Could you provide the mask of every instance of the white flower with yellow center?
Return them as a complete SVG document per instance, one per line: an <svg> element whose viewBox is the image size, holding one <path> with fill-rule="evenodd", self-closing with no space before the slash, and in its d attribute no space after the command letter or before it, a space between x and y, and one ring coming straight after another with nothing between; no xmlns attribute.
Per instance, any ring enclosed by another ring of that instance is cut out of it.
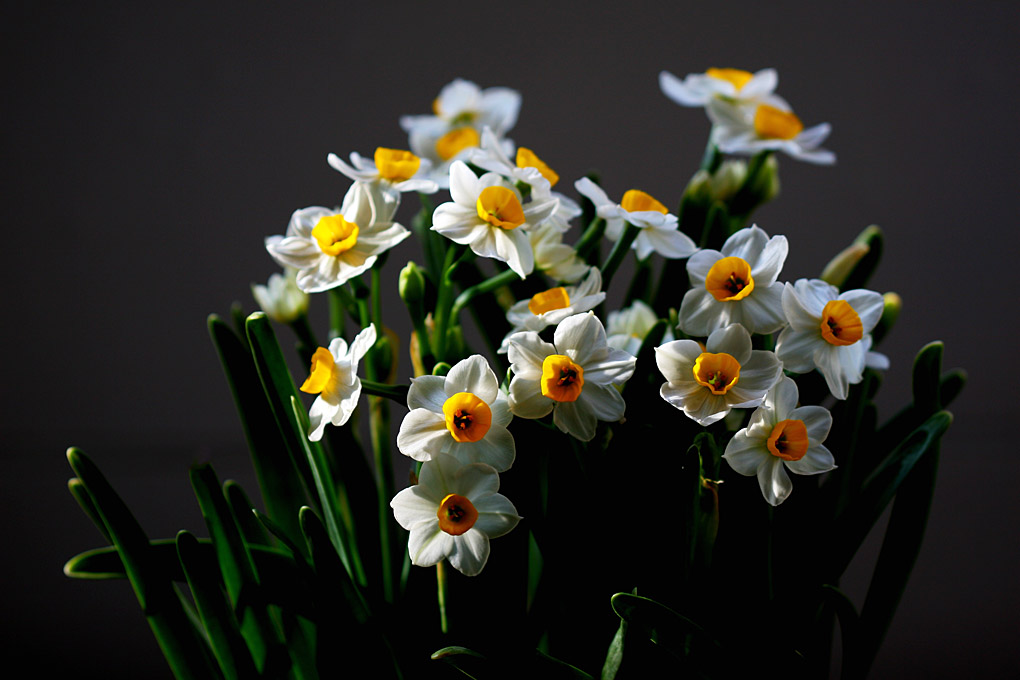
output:
<svg viewBox="0 0 1020 680"><path fill-rule="evenodd" d="M409 413L402 419L396 443L401 453L419 461L427 461L442 453L452 454L464 463L483 462L501 472L510 468L515 458L515 442L507 427L512 418L505 395L499 390L499 383L495 374L481 355L473 355L452 367L447 376L425 376L413 378L407 399Z"/></svg>
<svg viewBox="0 0 1020 680"><path fill-rule="evenodd" d="M870 351L872 341L871 333L881 317L884 306L883 296L879 293L862 289L851 290L840 293L836 287L817 279L800 279L794 284L787 283L783 292L783 307L790 324L779 336L776 346L776 352L787 370L797 373L805 373L815 369L822 373L830 391L837 399L846 399L850 385L861 382L865 367L888 369L888 359L883 355Z"/></svg>
<svg viewBox="0 0 1020 680"><path fill-rule="evenodd" d="M434 167L431 177L442 187L449 187L446 174L452 161L466 159L471 150L479 146L483 129L488 126L508 153L512 153L513 143L502 138L516 123L521 101L520 94L512 89L496 87L483 90L473 83L460 78L445 86L433 103L434 115L403 116L399 123L408 132L411 150L419 157L430 160Z"/></svg>
<svg viewBox="0 0 1020 680"><path fill-rule="evenodd" d="M764 498L773 506L779 505L791 494L792 484L786 470L801 475L821 474L835 468L834 458L827 448L822 445L831 427L832 417L828 410L820 406L797 406L799 398L798 388L792 379L785 377L770 390L762 404L753 414L747 427L738 431L728 443L723 457L737 473L747 476L756 475Z"/></svg>
<svg viewBox="0 0 1020 680"><path fill-rule="evenodd" d="M577 281L587 273L590 267L583 259L578 256L574 247L563 243L563 230L551 219L528 231L529 240L532 246L535 268L553 279L561 282L572 283Z"/></svg>
<svg viewBox="0 0 1020 680"><path fill-rule="evenodd" d="M308 310L309 296L297 286L296 280L297 270L287 267L284 274L275 273L270 276L267 286L259 285L252 285L253 296L262 311L270 318L279 323L291 323Z"/></svg>
<svg viewBox="0 0 1020 680"><path fill-rule="evenodd" d="M508 352L510 337L515 333L523 331L532 331L539 332L551 325L556 325L568 317L591 310L605 300L605 293L601 291L602 282L600 270L591 266L585 279L576 286L558 286L536 294L529 299L518 301L507 311L507 318L513 327L503 340L498 353Z"/></svg>
<svg viewBox="0 0 1020 680"><path fill-rule="evenodd" d="M379 147L374 152L373 159L369 160L354 152L350 154L351 164L347 163L335 154L331 153L327 156L328 165L356 182L379 182L399 193L413 191L429 194L437 192L439 188L437 183L427 178L432 164L428 159L422 159L409 151Z"/></svg>
<svg viewBox="0 0 1020 680"><path fill-rule="evenodd" d="M504 535L513 529L521 519L512 503L499 493L499 476L491 466L478 463L465 465L452 456L441 454L422 466L417 484L399 492L390 502L396 520L402 528L409 531L408 550L412 565L428 567L447 559L454 568L468 576L478 575L486 564L489 553L489 539Z"/></svg>
<svg viewBox="0 0 1020 680"><path fill-rule="evenodd" d="M537 420L553 412L553 421L559 429L585 442L593 439L598 420L613 422L619 421L625 413L625 401L616 387L630 378L634 370L636 358L626 352L608 347L603 326L593 312L568 317L556 327L553 344L542 340L537 333L532 331L517 333L510 337L508 355L514 376L510 384L509 404L512 412L519 417Z"/></svg>
<svg viewBox="0 0 1020 680"><path fill-rule="evenodd" d="M616 242L622 237L626 223L639 227L640 231L632 244L639 259L645 259L654 251L668 259L680 259L688 257L698 249L690 238L678 230L678 220L662 203L643 191L632 189L625 193L619 204L612 202L602 188L586 177L575 182L575 188L595 205L597 215L606 221L605 235Z"/></svg>
<svg viewBox="0 0 1020 680"><path fill-rule="evenodd" d="M715 97L707 103L707 112L714 125L712 138L719 150L725 153L753 155L763 151L778 150L800 160L817 164L834 164L836 154L820 147L831 131L831 127L827 122L805 129L800 119L790 110L774 105L763 103L751 106L741 103L728 102Z"/></svg>
<svg viewBox="0 0 1020 680"><path fill-rule="evenodd" d="M702 250L694 254L686 263L691 286L684 296L679 313L679 326L687 335L705 337L715 329L739 322L751 333L773 333L786 325L782 300L784 284L776 281L788 254L788 242L784 235L770 237L756 225L738 231L729 237L720 251Z"/></svg>
<svg viewBox="0 0 1020 680"><path fill-rule="evenodd" d="M753 350L750 335L744 327L737 323L716 330L708 337L705 347L692 340L675 340L656 348L656 365L667 381L660 387L660 396L704 427L725 417L732 408L747 408L759 406L768 391L782 376L782 365L774 353L761 350Z"/></svg>
<svg viewBox="0 0 1020 680"><path fill-rule="evenodd" d="M452 164L450 171L450 191L453 201L438 205L433 215L433 230L460 244L467 245L479 256L493 258L504 262L523 279L534 270L534 257L527 231L553 214L559 202L554 198L535 198L523 205L519 191L499 174L490 172L478 177L465 163L458 161Z"/></svg>
<svg viewBox="0 0 1020 680"><path fill-rule="evenodd" d="M369 183L356 182L347 193L339 211L317 206L294 211L285 235L269 237L265 242L268 252L279 264L298 269L296 281L299 288L307 293L320 292L342 284L372 267L381 253L404 240L411 233L400 225L392 221L398 200L390 194L375 190Z"/></svg>
<svg viewBox="0 0 1020 680"><path fill-rule="evenodd" d="M320 347L313 354L309 376L299 389L310 394L318 394L309 411L310 429L308 438L313 441L321 440L327 422L340 427L348 421L358 402L362 386L357 374L358 363L376 341L376 331L374 325L370 325L359 333L349 347L343 338L334 338L328 348Z"/></svg>
<svg viewBox="0 0 1020 680"><path fill-rule="evenodd" d="M765 103L784 109L789 108L783 100L773 93L778 83L778 76L774 69L764 69L754 73L740 69L726 68L709 68L705 73L689 74L682 80L667 71L662 71L659 76L660 88L667 97L680 105L692 107L705 107L712 99L721 98L736 102L752 102Z"/></svg>
<svg viewBox="0 0 1020 680"><path fill-rule="evenodd" d="M659 320L653 309L641 300L635 300L630 306L617 311L609 312L606 327L608 346L624 350L636 356L646 335ZM667 342L674 340L673 333L667 330L662 341Z"/></svg>

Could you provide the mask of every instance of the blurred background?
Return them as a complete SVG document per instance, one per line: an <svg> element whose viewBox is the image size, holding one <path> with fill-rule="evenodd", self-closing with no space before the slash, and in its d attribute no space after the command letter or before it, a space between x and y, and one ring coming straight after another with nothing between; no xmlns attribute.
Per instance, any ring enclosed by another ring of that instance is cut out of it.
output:
<svg viewBox="0 0 1020 680"><path fill-rule="evenodd" d="M875 666L874 677L1018 677L1020 460L1009 426L1019 416L1013 284L1020 241L1016 230L1020 13L1013 2L721 3L512 3L495 10L461 2L426 3L103 3L98 5L7 2L2 7L0 166L4 191L3 325L0 504L7 522L8 547L0 568L5 590L0 632L9 659L27 658L40 672L74 669L79 678L171 677L127 583L70 581L60 571L66 558L104 542L67 492L66 446L80 446L98 463L153 537L172 537L180 528L207 535L186 477L189 464L203 460L256 493L244 439L206 327L207 313L226 314L235 299L254 310L249 286L278 270L263 247L263 237L283 232L293 209L338 204L349 182L326 165L326 154L408 146L398 116L427 112L442 86L456 77L520 90L524 106L510 138L533 149L563 176L562 192L587 170L599 169L611 197L638 186L673 207L699 162L710 125L701 110L679 108L660 93L656 77L664 68L679 76L711 67L778 68L782 93L808 126L828 120L838 164L820 168L780 156L781 196L756 214L759 226L791 240L783 279L810 277L870 223L886 230L886 256L871 288L901 294L905 311L881 350L892 358L879 403L885 418L909 400L909 368L915 352L930 339L946 341L945 368L964 367L971 377L946 438L928 533L917 567ZM880 537L874 535L843 586L859 604ZM390 281L416 251L409 241L392 252L386 272ZM406 328L402 307L390 307L389 324Z"/></svg>

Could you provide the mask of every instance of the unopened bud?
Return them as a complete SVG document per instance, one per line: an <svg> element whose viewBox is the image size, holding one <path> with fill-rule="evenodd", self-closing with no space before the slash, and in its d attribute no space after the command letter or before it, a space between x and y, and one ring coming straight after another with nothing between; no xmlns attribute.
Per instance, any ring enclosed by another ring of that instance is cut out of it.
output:
<svg viewBox="0 0 1020 680"><path fill-rule="evenodd" d="M902 299L896 292L888 292L883 295L884 305L882 314L872 333L873 344L876 345L886 336L898 319L902 308Z"/></svg>
<svg viewBox="0 0 1020 680"><path fill-rule="evenodd" d="M296 270L288 269L284 275L277 273L270 276L267 286L257 285L252 285L252 294L260 308L271 319L279 323L288 324L293 322L307 311L309 303L309 296L296 285Z"/></svg>
<svg viewBox="0 0 1020 680"><path fill-rule="evenodd" d="M858 263L871 250L867 244L855 242L836 255L826 266L820 276L821 279L837 287L841 287Z"/></svg>
<svg viewBox="0 0 1020 680"><path fill-rule="evenodd" d="M398 286L400 296L409 306L413 303L417 304L421 302L424 296L425 283L423 274L415 262L409 261L399 273Z"/></svg>

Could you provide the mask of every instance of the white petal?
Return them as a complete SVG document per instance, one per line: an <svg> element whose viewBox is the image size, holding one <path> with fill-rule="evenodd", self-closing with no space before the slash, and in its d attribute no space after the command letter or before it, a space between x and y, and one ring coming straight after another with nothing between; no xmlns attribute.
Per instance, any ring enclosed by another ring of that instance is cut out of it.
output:
<svg viewBox="0 0 1020 680"><path fill-rule="evenodd" d="M499 494L493 494L473 502L479 514L476 523L473 528L479 530L490 538L498 537L507 533L515 527L521 519L518 515L515 506L505 497Z"/></svg>
<svg viewBox="0 0 1020 680"><path fill-rule="evenodd" d="M656 251L665 258L680 259L689 257L698 250L696 244L685 234L677 230L646 229L643 233Z"/></svg>
<svg viewBox="0 0 1020 680"><path fill-rule="evenodd" d="M451 197L455 203L463 207L474 208L479 195L482 189L474 172L463 161L455 161L450 166L449 176Z"/></svg>
<svg viewBox="0 0 1020 680"><path fill-rule="evenodd" d="M558 402L553 412L554 424L562 431L569 434L582 441L589 441L594 438L597 422L597 418L584 401L580 400L573 402Z"/></svg>
<svg viewBox="0 0 1020 680"><path fill-rule="evenodd" d="M352 343L350 349L350 359L352 363L352 367L356 370L357 362L361 360L367 352L375 343L377 336L374 324L370 324L367 328L362 329L355 338Z"/></svg>
<svg viewBox="0 0 1020 680"><path fill-rule="evenodd" d="M667 71L661 71L659 77L659 84L662 91L668 98L681 105L686 106L702 106L706 103L707 98L704 92L693 90L686 85L685 82Z"/></svg>
<svg viewBox="0 0 1020 680"><path fill-rule="evenodd" d="M597 419L609 422L619 421L624 416L626 405L624 398L615 387L608 385L591 384L586 381L578 400L583 400Z"/></svg>
<svg viewBox="0 0 1020 680"><path fill-rule="evenodd" d="M815 369L814 355L817 349L827 343L820 337L820 332L816 330L803 331L795 330L792 326L784 329L777 340L776 351L777 356L782 361L784 369L797 373L806 373Z"/></svg>
<svg viewBox="0 0 1020 680"><path fill-rule="evenodd" d="M401 453L419 461L427 461L438 454L443 444L450 436L442 416L424 408L417 408L409 412L402 421L398 432L397 445Z"/></svg>
<svg viewBox="0 0 1020 680"><path fill-rule="evenodd" d="M424 521L411 528L408 543L408 549L412 564L425 567L432 566L446 558L454 549L454 537L442 531L439 526L438 518L432 520Z"/></svg>
<svg viewBox="0 0 1020 680"><path fill-rule="evenodd" d="M409 409L416 409L423 408L438 414L443 413L443 406L447 397L444 387L447 378L441 376L428 375L411 379L411 385L408 392L407 403Z"/></svg>
<svg viewBox="0 0 1020 680"><path fill-rule="evenodd" d="M722 256L727 257L739 257L753 266L764 249L768 241L768 237L766 233L755 225L747 228L740 229L728 238L722 248Z"/></svg>
<svg viewBox="0 0 1020 680"><path fill-rule="evenodd" d="M828 410L821 406L807 405L793 410L783 417L786 419L801 420L806 427L809 441L815 444L821 444L827 437L833 421L831 414Z"/></svg>
<svg viewBox="0 0 1020 680"><path fill-rule="evenodd" d="M787 377L782 377L769 391L762 407L772 412L775 421L790 419L800 419L792 414L797 408L799 397L799 391L795 381ZM826 413L829 413L824 409L820 409Z"/></svg>
<svg viewBox="0 0 1020 680"><path fill-rule="evenodd" d="M762 493L768 503L774 506L779 505L788 497L792 490L792 483L784 468L782 459L774 456L759 468L757 475Z"/></svg>
<svg viewBox="0 0 1020 680"><path fill-rule="evenodd" d="M334 415L339 409L339 404L333 404L328 402L320 396L315 399L309 411L309 426L310 430L308 436L309 440L314 441L318 441L322 438L326 424L331 421Z"/></svg>
<svg viewBox="0 0 1020 680"><path fill-rule="evenodd" d="M685 294L681 303L679 314L679 327L687 334L692 336L705 337L715 330L731 323L731 312L735 307L719 301L701 284L688 290Z"/></svg>
<svg viewBox="0 0 1020 680"><path fill-rule="evenodd" d="M730 324L730 325L717 329L708 336L706 343L707 351L713 353L726 353L732 356L742 367L752 358L752 347L750 335L746 329L740 324Z"/></svg>
<svg viewBox="0 0 1020 680"><path fill-rule="evenodd" d="M745 476L755 475L760 467L767 459L768 453L762 440L748 436L746 428L735 433L727 445L723 457L734 471Z"/></svg>
<svg viewBox="0 0 1020 680"><path fill-rule="evenodd" d="M695 340L673 340L654 349L656 364L659 370L669 383L688 382L692 381L694 363L702 352L701 348Z"/></svg>
<svg viewBox="0 0 1020 680"><path fill-rule="evenodd" d="M846 301L860 317L863 327L863 332L867 334L871 332L880 320L884 307L884 297L877 292L861 289L847 291L840 295L839 299Z"/></svg>
<svg viewBox="0 0 1020 680"><path fill-rule="evenodd" d="M428 494L426 490L419 485L415 485L398 492L390 502L390 506L393 510L395 519L402 528L407 529L424 520L436 519L439 503L441 499L437 499Z"/></svg>
<svg viewBox="0 0 1020 680"><path fill-rule="evenodd" d="M699 287L704 288L705 281L709 272L716 262L724 256L718 251L707 249L703 249L692 255L688 261L686 266L692 287Z"/></svg>
<svg viewBox="0 0 1020 680"><path fill-rule="evenodd" d="M575 182L575 189L581 194L587 198L598 208L604 206L613 206L615 205L600 186L587 177L583 177Z"/></svg>
<svg viewBox="0 0 1020 680"><path fill-rule="evenodd" d="M783 292L785 288L784 284L776 282L770 286L759 287L756 283L755 288L749 296L739 302L742 317L741 322L751 333L768 334L776 332L788 324L782 303Z"/></svg>
<svg viewBox="0 0 1020 680"><path fill-rule="evenodd" d="M835 468L834 458L829 450L825 447L821 445L811 446L800 460L794 461L786 461L786 466L793 472L797 474L810 475L823 473L831 470Z"/></svg>
<svg viewBox="0 0 1020 680"><path fill-rule="evenodd" d="M449 563L456 569L467 576L474 576L481 572L488 558L489 552L489 540L484 533L473 528L463 534L453 538L453 549L449 556Z"/></svg>
<svg viewBox="0 0 1020 680"><path fill-rule="evenodd" d="M541 377L543 363L546 357L557 353L555 347L551 344L542 340L536 332L524 332L511 335L509 339L508 359L510 360L516 378L536 380Z"/></svg>
<svg viewBox="0 0 1020 680"><path fill-rule="evenodd" d="M607 385L611 383L619 384L629 379L633 374L636 364L636 357L623 350L612 349L602 361L584 366L584 380L586 385L589 383L601 385Z"/></svg>
<svg viewBox="0 0 1020 680"><path fill-rule="evenodd" d="M492 467L498 472L503 472L511 468L515 459L515 443L513 437L505 427L490 427L484 438L476 442L465 442L455 443L450 450L461 462L467 464L482 463Z"/></svg>
<svg viewBox="0 0 1020 680"><path fill-rule="evenodd" d="M841 359L841 350L849 349L849 347L839 347L823 342L824 346L815 347L814 362L818 370L824 377L831 393L838 399L843 400L847 398L850 381L849 377L843 371Z"/></svg>
<svg viewBox="0 0 1020 680"><path fill-rule="evenodd" d="M786 237L782 235L776 235L769 239L754 261L749 261L752 267L752 275L754 279L756 288L760 286L765 287L770 286L775 283L788 255L789 246Z"/></svg>
<svg viewBox="0 0 1020 680"><path fill-rule="evenodd" d="M771 352L760 350L753 350L750 359L741 364L740 376L737 384L732 387L728 395L728 401L735 407L745 407L749 405L757 405L782 376L782 365L776 355Z"/></svg>
<svg viewBox="0 0 1020 680"><path fill-rule="evenodd" d="M722 419L730 412L731 408L724 395L714 395L706 387L685 402L683 411L702 426L708 426ZM703 400L699 401L698 396L703 396Z"/></svg>
<svg viewBox="0 0 1020 680"><path fill-rule="evenodd" d="M451 368L446 377L444 389L447 397L462 392L469 392L477 396L488 404L495 400L498 393L499 381L483 356L476 354L459 362Z"/></svg>
<svg viewBox="0 0 1020 680"><path fill-rule="evenodd" d="M499 488L499 476L494 468L486 464L476 463L465 464L451 456L443 455L438 457L439 471L444 476L446 492L462 495L470 499L472 503L496 493Z"/></svg>
<svg viewBox="0 0 1020 680"><path fill-rule="evenodd" d="M595 316L593 312L589 312L572 316L560 323L554 333L554 344L557 352L563 354L569 354L574 361L583 366L591 363L592 358L604 353L607 348L605 331L600 320Z"/></svg>
<svg viewBox="0 0 1020 680"><path fill-rule="evenodd" d="M544 417L553 409L555 402L541 393L540 383L538 379L527 379L516 375L510 385L509 407L515 416L528 419L536 419Z"/></svg>

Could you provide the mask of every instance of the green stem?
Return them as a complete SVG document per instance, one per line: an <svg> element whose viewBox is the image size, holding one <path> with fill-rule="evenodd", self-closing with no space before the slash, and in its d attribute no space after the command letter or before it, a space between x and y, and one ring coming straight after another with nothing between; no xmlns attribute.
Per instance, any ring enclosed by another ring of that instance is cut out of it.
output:
<svg viewBox="0 0 1020 680"><path fill-rule="evenodd" d="M308 319L307 313L303 312L289 324L298 338L298 352L302 359L306 363L310 363L313 354L316 348L320 346L317 341Z"/></svg>
<svg viewBox="0 0 1020 680"><path fill-rule="evenodd" d="M342 337L345 329L345 319L346 305L347 301L340 286L329 289L329 310L330 326L329 337L332 338Z"/></svg>
<svg viewBox="0 0 1020 680"><path fill-rule="evenodd" d="M642 228L628 223L622 236L615 244L610 254L602 268L602 276L603 290L608 290L613 277L638 234Z"/></svg>
<svg viewBox="0 0 1020 680"><path fill-rule="evenodd" d="M437 361L445 361L447 348L447 331L449 326L453 301L453 287L452 274L461 257L465 254L466 249L460 246L451 245L447 251L442 273L439 284L435 314L435 330L433 348Z"/></svg>
<svg viewBox="0 0 1020 680"><path fill-rule="evenodd" d="M409 389L408 385L391 385L367 379L361 380L362 390L367 395L387 398L397 402L402 405L406 405L407 394Z"/></svg>
<svg viewBox="0 0 1020 680"><path fill-rule="evenodd" d="M580 258L587 260L589 255L600 243L605 231L606 223L604 219L600 218L596 218L591 223L575 246L575 250Z"/></svg>
<svg viewBox="0 0 1020 680"><path fill-rule="evenodd" d="M437 585L437 596L440 615L440 621L441 631L444 635L448 633L448 623L446 605L447 583L445 568L445 561L441 561L436 565Z"/></svg>
<svg viewBox="0 0 1020 680"><path fill-rule="evenodd" d="M722 163L722 156L712 138L712 134L710 134L700 167L713 175Z"/></svg>
<svg viewBox="0 0 1020 680"><path fill-rule="evenodd" d="M451 319L456 320L461 312L476 296L495 291L499 288L519 280L520 280L519 274L509 269L463 291L456 299L452 307L451 315Z"/></svg>

